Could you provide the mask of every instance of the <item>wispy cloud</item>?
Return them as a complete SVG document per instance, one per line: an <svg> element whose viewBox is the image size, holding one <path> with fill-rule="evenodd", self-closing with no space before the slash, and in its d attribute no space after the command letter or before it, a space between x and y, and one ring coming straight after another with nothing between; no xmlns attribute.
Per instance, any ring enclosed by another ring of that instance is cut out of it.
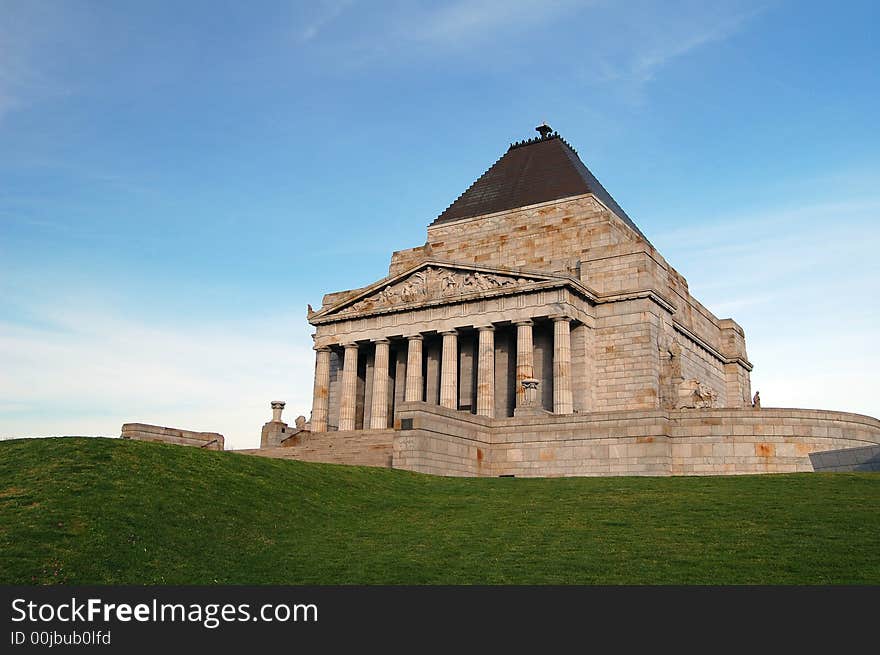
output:
<svg viewBox="0 0 880 655"><path fill-rule="evenodd" d="M880 196L840 202L821 202L713 217L705 225L667 232L652 239L669 263L686 276L693 294L719 317L731 316L745 328L749 356L753 363L752 388L760 390L765 405L833 409L880 415L880 406L874 392L880 356L873 344L880 315L880 303L873 301L880 266L875 255L880 239L876 218L880 213ZM682 217L682 223L693 225L697 222Z"/></svg>
<svg viewBox="0 0 880 655"><path fill-rule="evenodd" d="M689 10L683 21L680 16L673 20L652 20L656 29L646 30L644 36L632 49L632 57L615 66L607 62L604 71L607 80L614 81L624 79L641 84L652 80L658 71L675 61L709 44L723 41L739 31L748 21L764 11L764 6L751 9L727 13L723 11L707 12Z"/></svg>
<svg viewBox="0 0 880 655"><path fill-rule="evenodd" d="M639 98L644 85L654 79L661 70L711 44L722 42L745 28L749 21L766 10L767 3L747 0L718 3L706 3L683 0L666 3L612 3L602 0L460 0L444 3L398 3L370 5L368 11L348 11L352 4L341 0L324 4L317 17L302 30L300 42L309 42L345 13L347 21L323 53L332 66L348 69L384 65L403 66L426 61L440 62L453 58L459 66L463 57L474 67L516 67L529 72L547 62L547 73L593 85L615 84L616 93ZM560 60L553 45L560 40L569 41L582 39L581 56Z"/></svg>
<svg viewBox="0 0 880 655"><path fill-rule="evenodd" d="M23 109L39 99L61 95L67 92L65 84L46 70L46 53L58 47L62 34L73 28L76 22L63 5L9 1L0 4L0 121L14 111Z"/></svg>
<svg viewBox="0 0 880 655"><path fill-rule="evenodd" d="M485 42L488 36L512 31L516 33L532 29L558 19L565 14L595 3L582 1L520 0L458 0L412 16L399 26L401 34L406 34L412 40L446 48Z"/></svg>
<svg viewBox="0 0 880 655"><path fill-rule="evenodd" d="M325 0L317 5L317 16L310 21L300 30L299 37L301 42L308 42L318 37L322 30L334 21L354 4L355 0Z"/></svg>
<svg viewBox="0 0 880 655"><path fill-rule="evenodd" d="M339 20L343 15L349 20L326 50L327 61L336 68L362 68L379 64L405 66L415 61L438 60L452 56L477 58L485 63L494 59L486 56L486 49L542 28L593 4L591 0L460 0L444 3L416 2L397 2L363 5L360 12L351 11L353 4L342 0L326 4L322 12L300 32L300 42L312 42L331 22Z"/></svg>

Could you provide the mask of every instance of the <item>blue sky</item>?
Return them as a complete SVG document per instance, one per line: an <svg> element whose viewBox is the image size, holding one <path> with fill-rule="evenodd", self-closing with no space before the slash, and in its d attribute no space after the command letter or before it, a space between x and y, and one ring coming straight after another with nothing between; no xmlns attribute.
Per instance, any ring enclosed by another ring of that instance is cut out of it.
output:
<svg viewBox="0 0 880 655"><path fill-rule="evenodd" d="M877 341L880 216L880 33L880 10L874 2L573 2L477 0L470 2L53 2L0 0L0 435L113 434L128 420L223 432L232 447L255 446L273 398L288 400L287 420L309 411L313 358L304 308L327 292L361 286L386 275L391 251L423 244L426 226L516 140L532 136L534 126L545 119L577 148L582 159L711 310L744 325L755 387L767 406L819 407L879 415Z"/></svg>

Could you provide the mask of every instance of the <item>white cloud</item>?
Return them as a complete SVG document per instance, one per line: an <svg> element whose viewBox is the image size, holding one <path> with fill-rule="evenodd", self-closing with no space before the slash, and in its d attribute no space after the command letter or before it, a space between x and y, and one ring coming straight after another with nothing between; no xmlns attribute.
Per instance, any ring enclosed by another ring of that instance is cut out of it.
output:
<svg viewBox="0 0 880 655"><path fill-rule="evenodd" d="M0 436L84 435L118 435L123 422L141 422L224 433L229 448L257 447L260 427L270 417L269 400L280 399L288 401L287 419L292 423L297 414L309 415L313 354L301 315L286 318L274 315L239 321L217 321L205 316L204 322L170 322L163 315L149 321L135 320L109 311L79 312L45 307L41 314L53 327L34 327L10 322L0 323L0 359L5 363L0 375Z"/></svg>
<svg viewBox="0 0 880 655"><path fill-rule="evenodd" d="M301 29L299 35L301 42L308 42L318 37L325 27L332 23L341 15L354 4L354 0L325 0L318 5L318 15Z"/></svg>
<svg viewBox="0 0 880 655"><path fill-rule="evenodd" d="M45 71L43 51L57 45L63 32L67 31L75 21L63 7L31 2L4 2L0 7L0 121L12 111L23 109L37 99L56 96L65 93L64 84Z"/></svg>
<svg viewBox="0 0 880 655"><path fill-rule="evenodd" d="M525 31L554 20L566 13L593 3L587 2L536 0L461 0L457 2L445 3L432 10L410 18L401 29L401 33L416 41L428 42L434 46L452 47L486 41L487 35L496 34L501 30Z"/></svg>
<svg viewBox="0 0 880 655"><path fill-rule="evenodd" d="M626 70L617 74L621 76L633 78L636 82L646 82L652 79L658 70L668 65L674 60L682 57L708 44L725 40L739 30L745 22L760 13L760 9L742 13L736 13L699 19L692 24L678 22L663 29L654 31L655 39L642 44L643 50L637 51Z"/></svg>
<svg viewBox="0 0 880 655"><path fill-rule="evenodd" d="M692 293L719 317L731 316L745 328L748 354L755 367L752 376L752 390L760 390L764 406L832 409L880 416L880 402L876 394L880 355L874 345L880 313L876 290L880 269L875 253L880 246L880 229L876 220L880 213L880 199L870 198L768 209L754 213L711 218L708 225L663 233L653 240L668 262L688 278ZM682 216L682 224L697 223Z"/></svg>

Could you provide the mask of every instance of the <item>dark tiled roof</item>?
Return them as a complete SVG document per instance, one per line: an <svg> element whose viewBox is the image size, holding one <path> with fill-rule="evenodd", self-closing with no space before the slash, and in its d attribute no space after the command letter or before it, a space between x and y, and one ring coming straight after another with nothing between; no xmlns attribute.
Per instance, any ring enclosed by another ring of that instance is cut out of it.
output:
<svg viewBox="0 0 880 655"><path fill-rule="evenodd" d="M583 194L592 193L640 235L645 238L641 231L581 161L575 151L556 132L544 138L539 137L511 145L508 151L487 171L446 209L432 224L433 225Z"/></svg>

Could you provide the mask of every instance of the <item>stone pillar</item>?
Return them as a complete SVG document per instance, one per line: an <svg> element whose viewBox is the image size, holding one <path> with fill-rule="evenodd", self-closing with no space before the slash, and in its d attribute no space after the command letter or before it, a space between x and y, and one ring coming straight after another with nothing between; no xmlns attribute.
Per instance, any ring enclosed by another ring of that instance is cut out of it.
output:
<svg viewBox="0 0 880 655"><path fill-rule="evenodd" d="M553 410L555 414L573 414L573 404L571 370L571 348L570 319L565 316L552 316L554 329L553 380Z"/></svg>
<svg viewBox="0 0 880 655"><path fill-rule="evenodd" d="M479 336L478 349L477 384L476 413L482 416L495 417L495 372L494 341L494 325L478 326Z"/></svg>
<svg viewBox="0 0 880 655"><path fill-rule="evenodd" d="M534 353L532 327L534 323L530 319L513 323L517 326L517 339L516 348L517 352L516 365L516 407L523 406L525 400L523 384L523 380L529 379L533 379L534 373Z"/></svg>
<svg viewBox="0 0 880 655"><path fill-rule="evenodd" d="M442 345L440 394L440 406L457 410L458 344L457 331L452 330L441 333L443 338Z"/></svg>
<svg viewBox="0 0 880 655"><path fill-rule="evenodd" d="M356 425L357 397L357 385L358 345L349 343L344 345L345 351L342 376L338 431L354 430Z"/></svg>
<svg viewBox="0 0 880 655"><path fill-rule="evenodd" d="M416 401L423 401L422 351L423 339L422 334L408 336L407 366L406 364L405 402Z"/></svg>
<svg viewBox="0 0 880 655"><path fill-rule="evenodd" d="M330 363L330 349L326 347L316 347L316 362L311 419L311 432L324 432L328 430L329 407Z"/></svg>
<svg viewBox="0 0 880 655"><path fill-rule="evenodd" d="M282 412L286 405L285 401L271 401L270 404L272 411L273 417L271 422L282 422Z"/></svg>
<svg viewBox="0 0 880 655"><path fill-rule="evenodd" d="M264 424L261 430L261 448L280 446L284 439L292 433L287 433L288 425L282 421L282 412L285 406L285 401L271 401L270 405L272 409L272 420Z"/></svg>
<svg viewBox="0 0 880 655"><path fill-rule="evenodd" d="M389 341L385 339L375 340L375 354L373 372L372 397L370 424L370 429L386 429L388 425L388 392L389 370Z"/></svg>

